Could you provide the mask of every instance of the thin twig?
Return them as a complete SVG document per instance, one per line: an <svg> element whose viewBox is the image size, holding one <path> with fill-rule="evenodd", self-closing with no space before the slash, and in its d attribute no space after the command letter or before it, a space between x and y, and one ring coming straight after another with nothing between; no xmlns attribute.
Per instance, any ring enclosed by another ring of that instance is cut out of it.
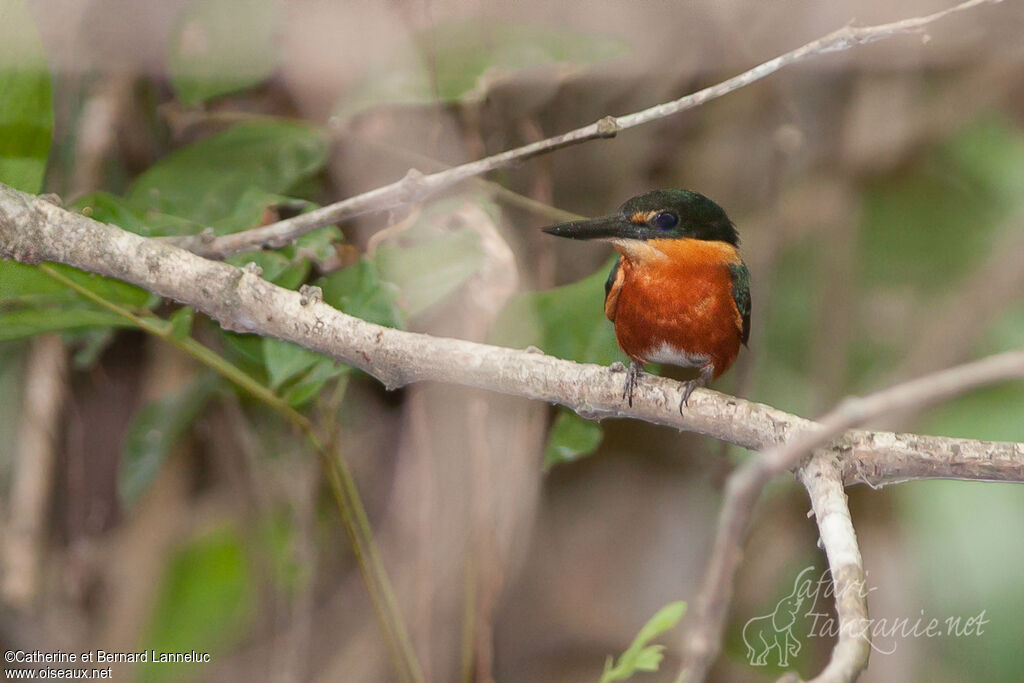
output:
<svg viewBox="0 0 1024 683"><path fill-rule="evenodd" d="M551 222L566 222L583 218L583 216L560 208L509 189L497 182L478 177L470 179L472 185L492 195L506 204L523 211L533 213ZM369 148L375 152L387 154L406 163L415 164L434 173L449 170L452 166L429 156L392 144L351 133L345 133L343 140Z"/></svg>
<svg viewBox="0 0 1024 683"><path fill-rule="evenodd" d="M646 124L696 107L742 88L813 55L839 51L898 35L922 31L929 24L949 15L983 4L996 3L1002 0L969 0L951 8L928 15L869 27L846 26L719 83L678 99L619 117L607 116L592 124L552 137L429 175L413 170L396 182L295 217L238 233L218 237L198 236L167 239L195 253L212 258L224 258L237 253L265 248L278 248L315 229L359 215L401 204L419 202L467 179L520 163L532 157L595 139L613 137L620 131Z"/></svg>
<svg viewBox="0 0 1024 683"><path fill-rule="evenodd" d="M741 559L743 542L755 504L764 486L772 477L795 467L803 457L856 425L891 413L910 409L921 410L984 385L1015 378L1024 378L1024 349L1000 354L925 376L881 391L864 398L851 398L844 401L812 427L751 459L728 479L712 552L684 640L685 681L702 682L719 651L735 575Z"/></svg>

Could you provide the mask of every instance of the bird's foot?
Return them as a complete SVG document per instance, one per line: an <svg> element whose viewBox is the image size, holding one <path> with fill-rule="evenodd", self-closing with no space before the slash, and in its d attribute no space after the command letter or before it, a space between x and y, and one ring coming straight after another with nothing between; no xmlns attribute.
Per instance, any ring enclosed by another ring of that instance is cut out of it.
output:
<svg viewBox="0 0 1024 683"><path fill-rule="evenodd" d="M643 363L632 359L627 371L623 394L623 398L628 400L628 404L631 408L633 404L633 393L635 385L643 371Z"/></svg>
<svg viewBox="0 0 1024 683"><path fill-rule="evenodd" d="M688 406L688 400L693 391L700 386L704 385L696 379L695 379L684 382L684 388L681 400L679 404L679 411L682 415L684 406Z"/></svg>
<svg viewBox="0 0 1024 683"><path fill-rule="evenodd" d="M626 368L625 364L619 361L613 361L609 366L609 370L614 373L625 372Z"/></svg>
<svg viewBox="0 0 1024 683"><path fill-rule="evenodd" d="M705 387L713 374L714 370L713 366L705 366L701 369L697 378L684 382L684 387L682 397L679 406L679 411L682 416L683 408L688 405L688 400L695 389Z"/></svg>

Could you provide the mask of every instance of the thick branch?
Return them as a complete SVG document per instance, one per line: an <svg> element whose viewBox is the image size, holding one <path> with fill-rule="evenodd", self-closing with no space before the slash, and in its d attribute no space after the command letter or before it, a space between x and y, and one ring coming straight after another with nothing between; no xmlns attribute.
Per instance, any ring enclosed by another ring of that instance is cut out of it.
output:
<svg viewBox="0 0 1024 683"><path fill-rule="evenodd" d="M833 457L818 454L798 472L798 477L808 491L833 580L839 626L839 635L827 666L811 683L847 683L854 681L867 664L871 648L866 627L868 623L866 577L839 469Z"/></svg>
<svg viewBox="0 0 1024 683"><path fill-rule="evenodd" d="M598 138L614 137L619 131L643 125L696 107L742 88L811 56L844 50L898 35L922 31L929 24L951 14L983 4L1001 2L1001 0L969 0L951 8L928 15L870 27L847 26L721 82L675 100L619 117L607 116L592 124L511 150L428 175L412 170L402 179L393 183L298 216L246 231L218 237L206 235L169 240L198 254L212 258L224 258L233 254L268 247L280 247L313 230L352 217L402 204L421 201L467 179L516 164L538 155Z"/></svg>
<svg viewBox="0 0 1024 683"><path fill-rule="evenodd" d="M588 418L629 417L706 435L750 449L763 450L815 425L811 421L767 406L706 390L696 390L682 416L678 410L681 383L645 375L636 390L632 409L621 400L622 375L604 367L561 360L539 353L407 332L378 326L347 315L327 305L265 281L255 273L201 257L158 240L148 239L64 210L48 202L0 185L0 256L28 263L55 261L129 282L165 297L187 304L217 320L225 329L271 336L292 342L360 368L393 389L412 382L429 380L458 384L565 405ZM1024 444L992 442L879 432L849 431L829 445L841 457L845 482L884 483L895 479L940 477L1024 482Z"/></svg>

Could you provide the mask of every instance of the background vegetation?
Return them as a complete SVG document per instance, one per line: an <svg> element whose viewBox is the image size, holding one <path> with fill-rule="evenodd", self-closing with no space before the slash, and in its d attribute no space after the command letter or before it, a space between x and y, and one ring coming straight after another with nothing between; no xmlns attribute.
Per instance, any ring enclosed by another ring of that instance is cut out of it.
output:
<svg viewBox="0 0 1024 683"><path fill-rule="evenodd" d="M133 287L56 266L46 270L0 261L0 500L4 566L0 642L4 649L208 650L212 664L118 670L139 680L391 680L394 674L323 470L288 411L307 416L352 469L428 680L597 681L607 655L623 653L647 619L669 601L691 599L706 555L723 477L745 454L695 436L635 423L593 424L565 411L456 387L418 386L392 393L352 369L283 342L226 332L191 310ZM319 229L286 248L231 257L233 264L258 263L266 279L291 289L313 283L339 309L381 324L520 347L531 344L560 357L606 364L621 357L600 307L609 249L547 239L536 228L574 214L606 214L631 195L656 187L691 187L719 201L739 226L753 281L754 321L749 352L715 388L811 417L843 396L1024 343L1024 104L1020 5L1005 3L956 16L933 28L930 41L903 38L816 59L677 117L528 162L427 203ZM28 192L54 192L77 211L150 237L233 232L308 210L400 178L410 166L429 171L678 97L843 25L896 19L887 3L464 3L188 2L6 0L0 7L0 181ZM971 616L984 610L989 621L979 638L900 639L893 654L875 653L862 681L1019 681L1024 597L1024 489L1010 485L921 482L882 489L850 489L876 618ZM738 589L726 655L714 670L717 681L767 680L782 670L749 667L740 633L745 620L770 612L804 566L823 563L803 491L782 481L761 504ZM913 424L894 418L887 427L974 438L1024 441L1024 388L1017 384L975 393ZM808 638L794 667L806 676L822 667L830 641ZM27 398L35 380L55 399L44 424L33 423ZM636 680L670 680L677 642L669 635L664 670ZM25 447L33 432L53 439L50 455ZM934 3L913 3L900 16L939 9ZM225 378L238 370L251 379L245 388Z"/></svg>

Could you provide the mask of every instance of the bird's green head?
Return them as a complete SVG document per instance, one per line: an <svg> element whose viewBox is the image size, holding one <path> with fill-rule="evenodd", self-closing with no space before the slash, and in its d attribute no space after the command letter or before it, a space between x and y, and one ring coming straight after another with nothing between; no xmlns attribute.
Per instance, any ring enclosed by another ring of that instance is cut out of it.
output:
<svg viewBox="0 0 1024 683"><path fill-rule="evenodd" d="M698 193L678 188L652 191L629 199L620 208L618 213L598 218L575 221L543 228L544 232L557 236L575 239L636 240L674 239L694 239L725 242L738 247L739 238L735 227L721 207L713 201Z"/></svg>

